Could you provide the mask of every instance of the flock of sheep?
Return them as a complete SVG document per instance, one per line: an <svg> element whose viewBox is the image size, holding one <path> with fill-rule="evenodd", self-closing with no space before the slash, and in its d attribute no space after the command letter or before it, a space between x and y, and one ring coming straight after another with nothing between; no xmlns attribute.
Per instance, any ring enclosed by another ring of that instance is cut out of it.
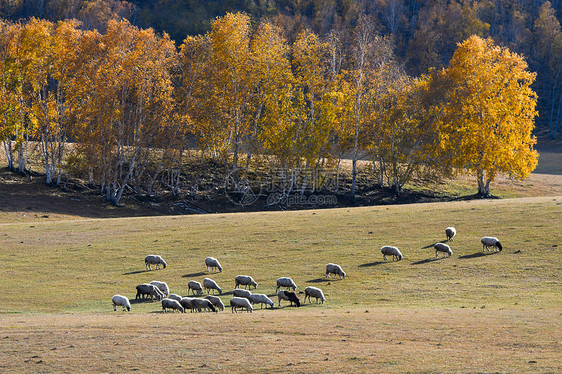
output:
<svg viewBox="0 0 562 374"><path fill-rule="evenodd" d="M155 298L162 303L162 311L178 311L184 313L188 310L192 312L212 311L213 312L224 311L225 307L220 298L214 295L216 290L221 296L222 290L215 281L210 278L203 278L203 284L193 280L188 282L188 296L184 297L170 293L168 285L164 282L156 281L138 285L136 289L137 293L135 299ZM256 290L258 285L251 276L239 275L235 277L235 288L230 302L231 310L237 313L239 309L253 312L253 305L260 304L260 309L265 304L273 309L274 303L266 294L253 293L249 290L253 286ZM277 278L277 286L276 290L279 308L282 300L289 301L290 305L301 306L300 301L296 293L297 286L291 278L287 277ZM166 268L167 264L160 255L149 255L145 257L146 270L152 270L152 266ZM385 262L388 256L392 256L393 260L399 261L404 257L399 249L393 246L382 246L381 251ZM334 278L344 279L346 275L341 266L329 262L326 266L326 276L330 278L333 273ZM317 302L326 300L321 289L309 286L304 289L305 296L304 301L308 298L310 303L313 296ZM130 312L131 307L129 299L121 295L115 295L111 298L115 312L118 306ZM492 247L502 251L503 247L496 237L482 237L481 242L484 250L488 250ZM222 272L223 268L215 257L206 257L205 262L208 271L217 271ZM446 253L450 257L453 253L449 245L439 242L434 245L436 258L440 252ZM448 226L445 230L447 241L452 241L456 234L456 229ZM195 297L195 295L202 296L205 289L208 295L204 298ZM193 297L189 297L190 291ZM212 289L213 295L209 294Z"/></svg>
<svg viewBox="0 0 562 374"><path fill-rule="evenodd" d="M214 295L216 290L221 295L223 290L212 278L203 278L203 284L193 280L188 282L188 296L184 297L170 293L168 285L164 282L154 281L136 286L137 293L135 299L148 299L162 301L162 311L176 311L184 313L188 310L195 312L210 311L214 312L223 311L225 307L221 299ZM262 309L264 304L271 308L275 307L273 302L266 294L253 293L249 290L253 286L255 290L258 285L251 276L239 275L235 277L235 287L230 303L233 314L240 309L253 312L253 305L259 304ZM277 279L277 286L276 291L280 307L282 300L290 301L290 305L300 306L300 301L296 293L297 286L291 278L283 277ZM156 269L166 268L167 264L160 255L147 255L145 259L146 270L152 270L152 265L156 265ZM322 290L316 287L306 287L304 301L308 298L310 303L312 297L324 303L325 299ZM131 307L129 299L125 296L115 295L111 298L115 312L119 305L124 310L130 311ZM215 257L206 257L205 262L208 272L215 269L222 273L223 268ZM326 267L326 275L335 274L345 278L345 274L339 265L329 263ZM208 294L205 298L194 297L195 295L202 296L205 289ZM283 287L288 290L278 290ZM240 289L241 285L246 289ZM189 297L190 291L193 297ZM212 289L213 295L209 294Z"/></svg>

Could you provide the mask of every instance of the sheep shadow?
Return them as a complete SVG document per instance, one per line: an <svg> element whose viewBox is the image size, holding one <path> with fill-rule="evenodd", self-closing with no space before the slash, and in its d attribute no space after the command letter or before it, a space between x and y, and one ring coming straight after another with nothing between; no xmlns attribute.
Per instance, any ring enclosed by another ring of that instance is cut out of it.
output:
<svg viewBox="0 0 562 374"><path fill-rule="evenodd" d="M492 255L499 253L500 252L487 252L489 253L483 252L478 252L471 254L457 257L460 259L470 259L487 256Z"/></svg>
<svg viewBox="0 0 562 374"><path fill-rule="evenodd" d="M438 258L430 258L423 260L417 261L412 263L412 265L417 265L424 264L432 262L441 260L447 257L440 257Z"/></svg>
<svg viewBox="0 0 562 374"><path fill-rule="evenodd" d="M306 281L306 283L318 283L329 282L335 280L334 278L318 278L314 279Z"/></svg>
<svg viewBox="0 0 562 374"><path fill-rule="evenodd" d="M375 266L386 263L386 261L375 261L375 262L358 265L358 267L368 267Z"/></svg>
<svg viewBox="0 0 562 374"><path fill-rule="evenodd" d="M193 273L182 275L182 278L186 278L202 276L208 274L205 272L196 272L198 273Z"/></svg>
<svg viewBox="0 0 562 374"><path fill-rule="evenodd" d="M143 273L151 271L149 270L137 270L139 271L134 271L126 273L121 274L123 275L130 275Z"/></svg>
<svg viewBox="0 0 562 374"><path fill-rule="evenodd" d="M427 245L427 246L422 247L422 249L426 249L433 248L436 243L442 243L444 244L448 242L448 240L446 239L435 243Z"/></svg>
<svg viewBox="0 0 562 374"><path fill-rule="evenodd" d="M152 300L148 298L144 298L146 299L130 299L129 301L131 305L136 304L147 303L151 303L158 302L160 301L156 300L157 299Z"/></svg>

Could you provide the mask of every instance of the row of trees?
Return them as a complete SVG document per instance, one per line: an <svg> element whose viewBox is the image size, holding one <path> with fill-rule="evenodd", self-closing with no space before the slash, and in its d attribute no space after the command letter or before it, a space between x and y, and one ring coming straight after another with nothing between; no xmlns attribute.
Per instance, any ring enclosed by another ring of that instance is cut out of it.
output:
<svg viewBox="0 0 562 374"><path fill-rule="evenodd" d="M560 25L562 14L562 0L370 0L246 0L242 1L222 0L205 1L191 0L157 0L149 1L129 0L0 0L0 17L15 20L34 17L56 21L73 18L80 21L83 29L105 32L108 20L125 18L138 27L155 29L159 33L167 32L179 46L186 35L204 34L210 30L212 21L228 12L246 12L255 24L264 19L269 19L283 30L283 34L291 46L302 31L308 29L325 39L333 30L355 29L360 17L367 15L376 21L377 32L392 39L395 53L409 75L416 76L427 73L428 69L446 67L459 43L474 34L484 38L491 37L496 43L524 56L538 76L532 88L538 93L538 125L543 133L547 129L551 137L556 138L562 118L562 31Z"/></svg>
<svg viewBox="0 0 562 374"><path fill-rule="evenodd" d="M444 175L465 171L477 174L480 194L489 194L489 184L499 172L523 179L535 168L537 160L533 136L536 96L530 87L535 78L522 57L475 35L458 46L448 69L435 69L416 79L407 76L394 54L392 39L382 36L373 17L361 16L355 28L332 31L325 39L305 29L291 44L279 27L268 21L253 26L248 15L229 13L213 22L209 34L187 37L178 51L167 35L159 36L150 29L138 29L126 21L109 21L106 33L80 30L75 21L50 22L34 19L24 24L0 23L0 133L11 169L17 161L20 172L26 170L27 141L40 141L48 183L60 183L62 171L80 173L99 186L110 202L118 203L126 187L151 195L162 179L171 191L178 194L182 159L193 139L208 154L226 163L240 191L253 159L266 158L285 169L316 168L330 164L337 168L344 157L350 158L353 164L351 194L355 195L358 159L367 158L373 162L377 182L400 191L405 183L420 172ZM68 152L67 140L76 140L76 146Z"/></svg>

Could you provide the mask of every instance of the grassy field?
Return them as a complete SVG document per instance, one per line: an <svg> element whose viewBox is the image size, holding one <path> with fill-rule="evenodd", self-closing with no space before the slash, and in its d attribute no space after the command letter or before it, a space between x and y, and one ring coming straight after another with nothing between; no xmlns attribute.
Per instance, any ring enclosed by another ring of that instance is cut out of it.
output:
<svg viewBox="0 0 562 374"><path fill-rule="evenodd" d="M162 217L36 221L0 224L0 245L4 259L0 276L4 289L0 303L0 372L142 371L215 372L219 370L261 372L561 372L561 342L562 196L406 205L331 210ZM226 292L222 299L227 305L237 274L251 274L259 284L257 292L274 295L276 277L291 276L302 291L308 284L324 289L326 304L292 308L288 306L246 314L163 314L158 302L132 303L132 313L113 312L109 298L118 292L134 300L136 284L157 280L166 281L174 293L187 295L187 281L212 277ZM454 224L459 234L451 244L453 257L436 259L431 245L444 239L444 227ZM168 263L167 269L149 272L144 270L144 256L150 253L161 254ZM483 253L479 240L484 235L498 236L505 248L501 253ZM339 263L348 274L345 280L325 279L324 270L326 262ZM396 245L403 251L404 260L382 262L381 245ZM216 256L225 269L222 273L208 275L203 261L206 256Z"/></svg>

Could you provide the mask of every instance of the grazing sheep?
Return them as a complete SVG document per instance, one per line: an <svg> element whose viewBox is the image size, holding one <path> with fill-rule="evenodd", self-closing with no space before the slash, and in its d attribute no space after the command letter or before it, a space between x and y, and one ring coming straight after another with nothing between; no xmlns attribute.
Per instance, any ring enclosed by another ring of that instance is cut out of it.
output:
<svg viewBox="0 0 562 374"><path fill-rule="evenodd" d="M194 297L193 302L194 309L200 312L208 309L212 311L213 312L217 313L216 309L210 300L207 299L195 298Z"/></svg>
<svg viewBox="0 0 562 374"><path fill-rule="evenodd" d="M219 270L219 272L222 272L223 268L222 267L216 258L212 257L208 257L205 259L205 263L207 267L207 271L210 271L210 269L215 269L215 268Z"/></svg>
<svg viewBox="0 0 562 374"><path fill-rule="evenodd" d="M167 297L170 299L171 299L175 300L179 302L180 301L182 297L176 294L171 294Z"/></svg>
<svg viewBox="0 0 562 374"><path fill-rule="evenodd" d="M294 302L297 307L300 307L300 301L294 291L286 291L282 290L278 292L279 308L281 305L281 300L286 300L290 301L290 305L294 304L292 303Z"/></svg>
<svg viewBox="0 0 562 374"><path fill-rule="evenodd" d="M237 308L247 309L246 310L246 311L251 313L253 310L253 308L250 303L248 299L239 297L233 297L230 301L232 312L236 312L237 314Z"/></svg>
<svg viewBox="0 0 562 374"><path fill-rule="evenodd" d="M169 309L173 311L178 311L185 314L185 310L183 306L176 300L171 299L167 298L163 298L165 299L162 299L162 308L164 312L166 312L168 308Z"/></svg>
<svg viewBox="0 0 562 374"><path fill-rule="evenodd" d="M195 308L194 303L195 298L186 297L182 297L180 301L181 306L185 308L185 310L187 310L189 309L192 313Z"/></svg>
<svg viewBox="0 0 562 374"><path fill-rule="evenodd" d="M155 281L151 281L150 284L154 285L160 289L160 291L167 296L169 296L169 290L168 286L165 282Z"/></svg>
<svg viewBox="0 0 562 374"><path fill-rule="evenodd" d="M445 230L446 236L448 241L453 241L453 239L456 234L456 229L453 227L447 227Z"/></svg>
<svg viewBox="0 0 562 374"><path fill-rule="evenodd" d="M266 304L266 310L268 304L272 310L274 305L274 304L270 298L267 295L263 294L251 294L248 300L252 303L250 304L255 304L259 303L260 305L260 309L264 308L263 307L263 304Z"/></svg>
<svg viewBox="0 0 562 374"><path fill-rule="evenodd" d="M137 293L135 299L140 299L138 298L144 299L146 295L150 296L151 300L153 300L155 296L156 297L158 301L163 299L164 297L163 293L159 290L159 288L151 284L141 284L137 286L136 287Z"/></svg>
<svg viewBox="0 0 562 374"><path fill-rule="evenodd" d="M326 276L330 277L330 274L334 274L334 278L337 276L339 276L341 280L343 276L344 279L346 275L345 273L339 265L331 263L330 263L326 265Z"/></svg>
<svg viewBox="0 0 562 374"><path fill-rule="evenodd" d="M394 262L397 259L399 262L403 257L399 249L393 246L383 246L381 249L381 253L383 254L383 258L386 262L386 256L392 256Z"/></svg>
<svg viewBox="0 0 562 374"><path fill-rule="evenodd" d="M218 290L219 294L222 294L222 290L217 284L215 281L209 278L204 278L203 281L203 288L206 289L208 294L209 294L209 290L213 289L213 293L214 295L214 290Z"/></svg>
<svg viewBox="0 0 562 374"><path fill-rule="evenodd" d="M251 276L243 275L239 275L235 277L235 288L238 288L242 284L245 288L249 286L249 287L254 286L255 290L256 289L258 284L255 282Z"/></svg>
<svg viewBox="0 0 562 374"><path fill-rule="evenodd" d="M207 295L205 298L209 300L215 307L217 310L224 311L225 307L221 299L218 297L211 295Z"/></svg>
<svg viewBox="0 0 562 374"><path fill-rule="evenodd" d="M191 289L193 295L195 295L195 291L197 291L199 295L202 295L203 293L202 287L200 282L195 281L189 281L188 284L188 296Z"/></svg>
<svg viewBox="0 0 562 374"><path fill-rule="evenodd" d="M114 295L112 298L113 307L115 312L117 306L121 306L123 311L128 310L126 311L130 311L131 309L130 303L128 298L124 296L120 295Z"/></svg>
<svg viewBox="0 0 562 374"><path fill-rule="evenodd" d="M285 277L281 277L277 279L277 285L276 292L280 291L279 290L279 288L284 287L288 289L291 288L295 291L297 287L295 283L291 278Z"/></svg>
<svg viewBox="0 0 562 374"><path fill-rule="evenodd" d="M447 244L441 243L436 243L434 246L436 258L438 257L438 252L442 252L446 253L451 257L453 253L451 249Z"/></svg>
<svg viewBox="0 0 562 374"><path fill-rule="evenodd" d="M483 246L483 251L485 249L489 251L489 247L494 247L498 249L501 252L503 248L501 244L497 238L493 237L484 237L480 240Z"/></svg>
<svg viewBox="0 0 562 374"><path fill-rule="evenodd" d="M162 257L158 255L147 255L145 258L145 265L147 270L152 270L150 265L156 265L156 269L159 269L160 264L161 266L162 264L165 269L167 265L166 263Z"/></svg>
<svg viewBox="0 0 562 374"><path fill-rule="evenodd" d="M250 291L241 289L235 289L233 292L233 296L238 297L249 299L252 293Z"/></svg>
<svg viewBox="0 0 562 374"><path fill-rule="evenodd" d="M311 297L315 297L316 299L316 303L318 303L318 299L320 299L323 304L325 300L325 299L324 295L321 289L314 287L308 286L310 287L306 287L304 291L305 293L304 302L308 296L310 304L311 302Z"/></svg>

